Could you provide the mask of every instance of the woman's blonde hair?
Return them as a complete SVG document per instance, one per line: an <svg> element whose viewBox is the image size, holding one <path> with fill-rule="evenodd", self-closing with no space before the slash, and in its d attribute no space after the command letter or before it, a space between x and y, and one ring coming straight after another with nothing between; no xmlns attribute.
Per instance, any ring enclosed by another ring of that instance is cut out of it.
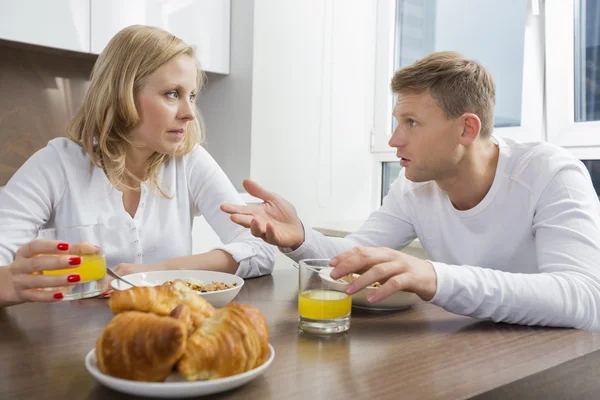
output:
<svg viewBox="0 0 600 400"><path fill-rule="evenodd" d="M126 169L126 149L128 145L136 146L128 136L132 129L141 121L135 105L135 97L144 84L145 78L172 59L180 55L187 55L196 60L194 48L168 32L155 27L134 25L121 30L114 36L99 56L92 70L90 85L82 105L67 127L68 137L86 149L93 164L103 168L110 182L116 187L122 189L135 189L130 183L142 181ZM204 124L199 111L195 108L195 120L189 123L182 143L174 155L155 153L149 159L145 176L163 196L168 197L161 188L157 178L160 165L171 157L181 156L191 152L204 138ZM205 76L198 65L197 86L198 91L204 86Z"/></svg>
<svg viewBox="0 0 600 400"><path fill-rule="evenodd" d="M391 86L393 93L408 92L421 92L428 90L439 106L444 112L447 118L457 118L465 112L475 113L481 120L481 126L480 135L484 138L489 138L492 134L494 126L495 94L495 84L492 76L478 61L468 59L459 53L450 51L432 53L408 66L396 71L392 79Z"/></svg>

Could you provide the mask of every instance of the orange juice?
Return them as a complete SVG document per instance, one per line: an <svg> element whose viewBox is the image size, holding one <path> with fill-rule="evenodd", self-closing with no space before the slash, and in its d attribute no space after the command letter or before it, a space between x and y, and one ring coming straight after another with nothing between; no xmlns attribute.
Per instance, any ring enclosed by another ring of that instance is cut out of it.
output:
<svg viewBox="0 0 600 400"><path fill-rule="evenodd" d="M48 270L42 271L43 275L77 274L81 275L81 282L93 281L102 279L106 277L106 263L104 255L97 254L93 255L81 255L81 264L74 268L55 270Z"/></svg>
<svg viewBox="0 0 600 400"><path fill-rule="evenodd" d="M316 289L303 292L299 295L299 304L298 309L300 317L318 320L323 319L333 319L347 316L351 311L351 296L341 292L326 290Z"/></svg>

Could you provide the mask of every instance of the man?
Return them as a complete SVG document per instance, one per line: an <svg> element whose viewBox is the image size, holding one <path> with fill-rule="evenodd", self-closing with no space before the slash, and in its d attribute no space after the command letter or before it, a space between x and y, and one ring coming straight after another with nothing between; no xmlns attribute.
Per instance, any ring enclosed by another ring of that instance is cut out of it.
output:
<svg viewBox="0 0 600 400"><path fill-rule="evenodd" d="M390 87L399 98L393 112L398 124L389 142L397 151L403 170L379 209L373 213L358 231L344 238L330 238L304 228L291 203L248 180L243 183L249 193L264 200L264 204L251 206L221 205L233 221L249 228L253 234L278 247L292 259L331 257L334 279L356 271L362 275L346 290L350 295L376 281L385 282L368 300L376 302L399 290L411 292L454 313L516 324L573 327L600 331L600 206L588 172L582 163L565 150L547 143L522 144L492 135L495 101L495 86L491 75L478 63L453 52L434 53L395 73ZM412 241L417 236L432 260L424 261L398 251Z"/></svg>

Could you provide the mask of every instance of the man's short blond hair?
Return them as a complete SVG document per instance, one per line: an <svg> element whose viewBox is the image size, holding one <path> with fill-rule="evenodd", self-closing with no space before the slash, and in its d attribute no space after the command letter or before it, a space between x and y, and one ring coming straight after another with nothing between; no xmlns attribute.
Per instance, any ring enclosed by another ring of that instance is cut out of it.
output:
<svg viewBox="0 0 600 400"><path fill-rule="evenodd" d="M480 135L485 138L490 138L494 125L495 97L495 85L491 74L477 61L468 59L456 52L435 52L396 72L392 78L391 87L394 94L405 92L410 93L420 93L428 90L439 106L444 112L447 118L456 118L466 112L476 114L481 121Z"/></svg>

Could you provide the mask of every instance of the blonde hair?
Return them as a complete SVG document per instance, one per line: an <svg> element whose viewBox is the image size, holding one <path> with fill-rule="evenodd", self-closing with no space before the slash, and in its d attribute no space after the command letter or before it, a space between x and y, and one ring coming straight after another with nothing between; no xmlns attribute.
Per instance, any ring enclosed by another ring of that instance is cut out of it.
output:
<svg viewBox="0 0 600 400"><path fill-rule="evenodd" d="M479 62L467 59L457 52L437 52L431 54L407 67L402 68L395 73L391 82L391 88L394 94L402 92L413 92L418 93L428 90L439 106L444 112L447 118L456 118L466 112L475 113L481 120L481 126L480 135L484 138L490 138L494 125L495 93L495 85L492 76Z"/></svg>
<svg viewBox="0 0 600 400"><path fill-rule="evenodd" d="M82 105L67 127L68 137L86 149L93 164L104 169L109 180L115 187L136 190L129 182L141 183L140 179L130 172L126 167L126 150L128 145L135 146L128 136L132 129L141 121L135 105L135 97L144 84L145 78L172 59L180 55L188 55L195 59L195 52L194 48L168 32L155 27L134 25L121 30L113 37L98 58L92 70L90 85ZM189 124L183 142L173 155L154 153L148 161L146 177L163 196L168 197L161 188L158 179L158 171L161 164L170 158L184 155L192 151L204 139L204 123L198 110L195 106L194 111L196 119ZM205 81L205 76L198 66L197 83L197 91L201 89Z"/></svg>

